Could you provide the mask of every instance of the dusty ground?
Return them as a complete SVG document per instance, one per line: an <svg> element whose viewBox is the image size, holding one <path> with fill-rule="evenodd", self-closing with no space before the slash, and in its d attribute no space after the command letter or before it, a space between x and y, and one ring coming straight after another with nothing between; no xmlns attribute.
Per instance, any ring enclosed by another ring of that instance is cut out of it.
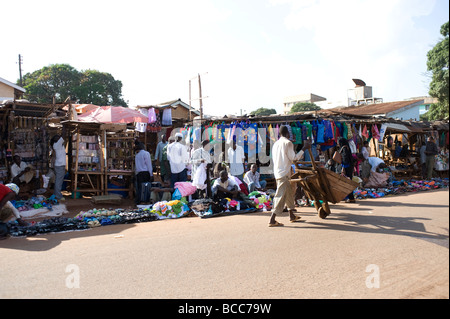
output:
<svg viewBox="0 0 450 319"><path fill-rule="evenodd" d="M50 234L27 238L11 238L0 242L0 298L331 298L449 298L449 191L445 189L377 199L365 199L353 204L331 205L332 213L326 220L319 219L313 208L298 209L303 222L289 224L287 214L279 217L279 221L285 223L285 227L268 228L269 213L253 213L204 219L193 217L136 224L104 226L84 231ZM65 203L72 212L65 216L73 216L81 210L95 207L87 200L69 200ZM125 208L133 203L124 202Z"/></svg>

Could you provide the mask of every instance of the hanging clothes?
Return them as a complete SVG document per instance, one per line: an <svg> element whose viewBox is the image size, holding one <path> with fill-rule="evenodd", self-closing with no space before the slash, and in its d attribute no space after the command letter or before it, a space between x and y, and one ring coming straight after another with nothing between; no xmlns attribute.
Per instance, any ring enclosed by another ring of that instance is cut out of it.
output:
<svg viewBox="0 0 450 319"><path fill-rule="evenodd" d="M162 125L165 126L172 126L172 110L169 106L169 108L165 108L163 111L162 118Z"/></svg>
<svg viewBox="0 0 450 319"><path fill-rule="evenodd" d="M156 121L152 123L148 123L147 127L147 131L155 133L155 132L159 132L162 130L161 123L160 109L154 109Z"/></svg>
<svg viewBox="0 0 450 319"><path fill-rule="evenodd" d="M378 140L380 137L380 136L377 125L375 124L373 124L371 129L372 135L373 138Z"/></svg>
<svg viewBox="0 0 450 319"><path fill-rule="evenodd" d="M369 137L369 135L366 124L365 123L361 134L363 138L364 137L366 139L370 138Z"/></svg>
<svg viewBox="0 0 450 319"><path fill-rule="evenodd" d="M148 108L148 115L147 113L148 119L148 123L152 123L156 122L157 118L156 117L155 109L154 108L150 108L149 110Z"/></svg>

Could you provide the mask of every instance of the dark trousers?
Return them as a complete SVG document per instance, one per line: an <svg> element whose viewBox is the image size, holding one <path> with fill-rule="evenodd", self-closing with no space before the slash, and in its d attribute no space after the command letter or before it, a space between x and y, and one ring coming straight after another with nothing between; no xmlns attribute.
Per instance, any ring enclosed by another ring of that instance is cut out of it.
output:
<svg viewBox="0 0 450 319"><path fill-rule="evenodd" d="M142 187L142 183L150 182L152 181L152 177L151 177L149 172L147 171L142 171L144 172L140 172L136 175L135 184L136 193L135 198L135 203L138 204L141 202L141 195Z"/></svg>
<svg viewBox="0 0 450 319"><path fill-rule="evenodd" d="M175 174L173 172L171 175L171 187L174 188L176 182L186 182L187 180L187 169L184 169L184 170L180 172Z"/></svg>
<svg viewBox="0 0 450 319"><path fill-rule="evenodd" d="M351 179L353 175L353 172L354 168L351 164L349 167L344 168L345 176L349 177ZM353 200L354 200L354 196L353 191L348 195L348 199Z"/></svg>

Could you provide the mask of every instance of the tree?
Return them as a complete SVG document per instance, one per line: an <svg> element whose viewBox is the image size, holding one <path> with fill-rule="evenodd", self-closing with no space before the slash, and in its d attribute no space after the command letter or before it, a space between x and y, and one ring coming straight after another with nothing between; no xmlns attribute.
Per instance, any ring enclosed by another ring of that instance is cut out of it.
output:
<svg viewBox="0 0 450 319"><path fill-rule="evenodd" d="M431 105L430 109L426 114L426 118L429 120L434 120L447 118L449 115L449 22L442 24L440 31L441 34L444 38L433 47L427 54L427 70L432 73L432 79L430 83L429 95L438 99L438 103Z"/></svg>
<svg viewBox="0 0 450 319"><path fill-rule="evenodd" d="M23 78L23 86L26 90L25 98L41 103L52 103L54 96L56 102L60 103L70 96L71 100L80 103L103 105L114 105L127 106L126 102L122 99L122 82L114 79L111 74L94 70L87 70L80 72L68 64L55 64L27 74Z"/></svg>
<svg viewBox="0 0 450 319"><path fill-rule="evenodd" d="M81 103L89 103L99 105L113 105L128 106L121 96L122 82L114 79L114 78L111 74L94 70L87 70L82 73L81 79L81 83L78 94L80 101L85 101Z"/></svg>
<svg viewBox="0 0 450 319"><path fill-rule="evenodd" d="M250 114L252 115L259 116L267 116L273 114L277 114L277 111L274 109L272 109L261 107L256 110L251 112Z"/></svg>
<svg viewBox="0 0 450 319"><path fill-rule="evenodd" d="M53 97L55 97L56 102L63 102L69 95L73 98L77 96L77 92L80 84L81 75L76 69L66 64L55 64L43 68L30 73L25 74L23 78L23 86L26 90L25 98L40 103L52 103Z"/></svg>
<svg viewBox="0 0 450 319"><path fill-rule="evenodd" d="M314 111L322 109L314 103L302 102L298 102L300 103L297 103L291 108L290 113L301 112L310 111Z"/></svg>

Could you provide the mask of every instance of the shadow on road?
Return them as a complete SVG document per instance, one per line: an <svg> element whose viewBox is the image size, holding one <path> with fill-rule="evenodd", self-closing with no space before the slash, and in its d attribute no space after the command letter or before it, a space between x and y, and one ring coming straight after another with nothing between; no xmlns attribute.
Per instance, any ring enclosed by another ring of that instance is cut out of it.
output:
<svg viewBox="0 0 450 319"><path fill-rule="evenodd" d="M135 224L120 224L105 226L84 230L43 234L30 237L13 237L0 241L0 249L9 249L29 251L47 251L57 246L63 242L73 239L85 237L109 235L110 236L116 235L125 230L135 227Z"/></svg>

